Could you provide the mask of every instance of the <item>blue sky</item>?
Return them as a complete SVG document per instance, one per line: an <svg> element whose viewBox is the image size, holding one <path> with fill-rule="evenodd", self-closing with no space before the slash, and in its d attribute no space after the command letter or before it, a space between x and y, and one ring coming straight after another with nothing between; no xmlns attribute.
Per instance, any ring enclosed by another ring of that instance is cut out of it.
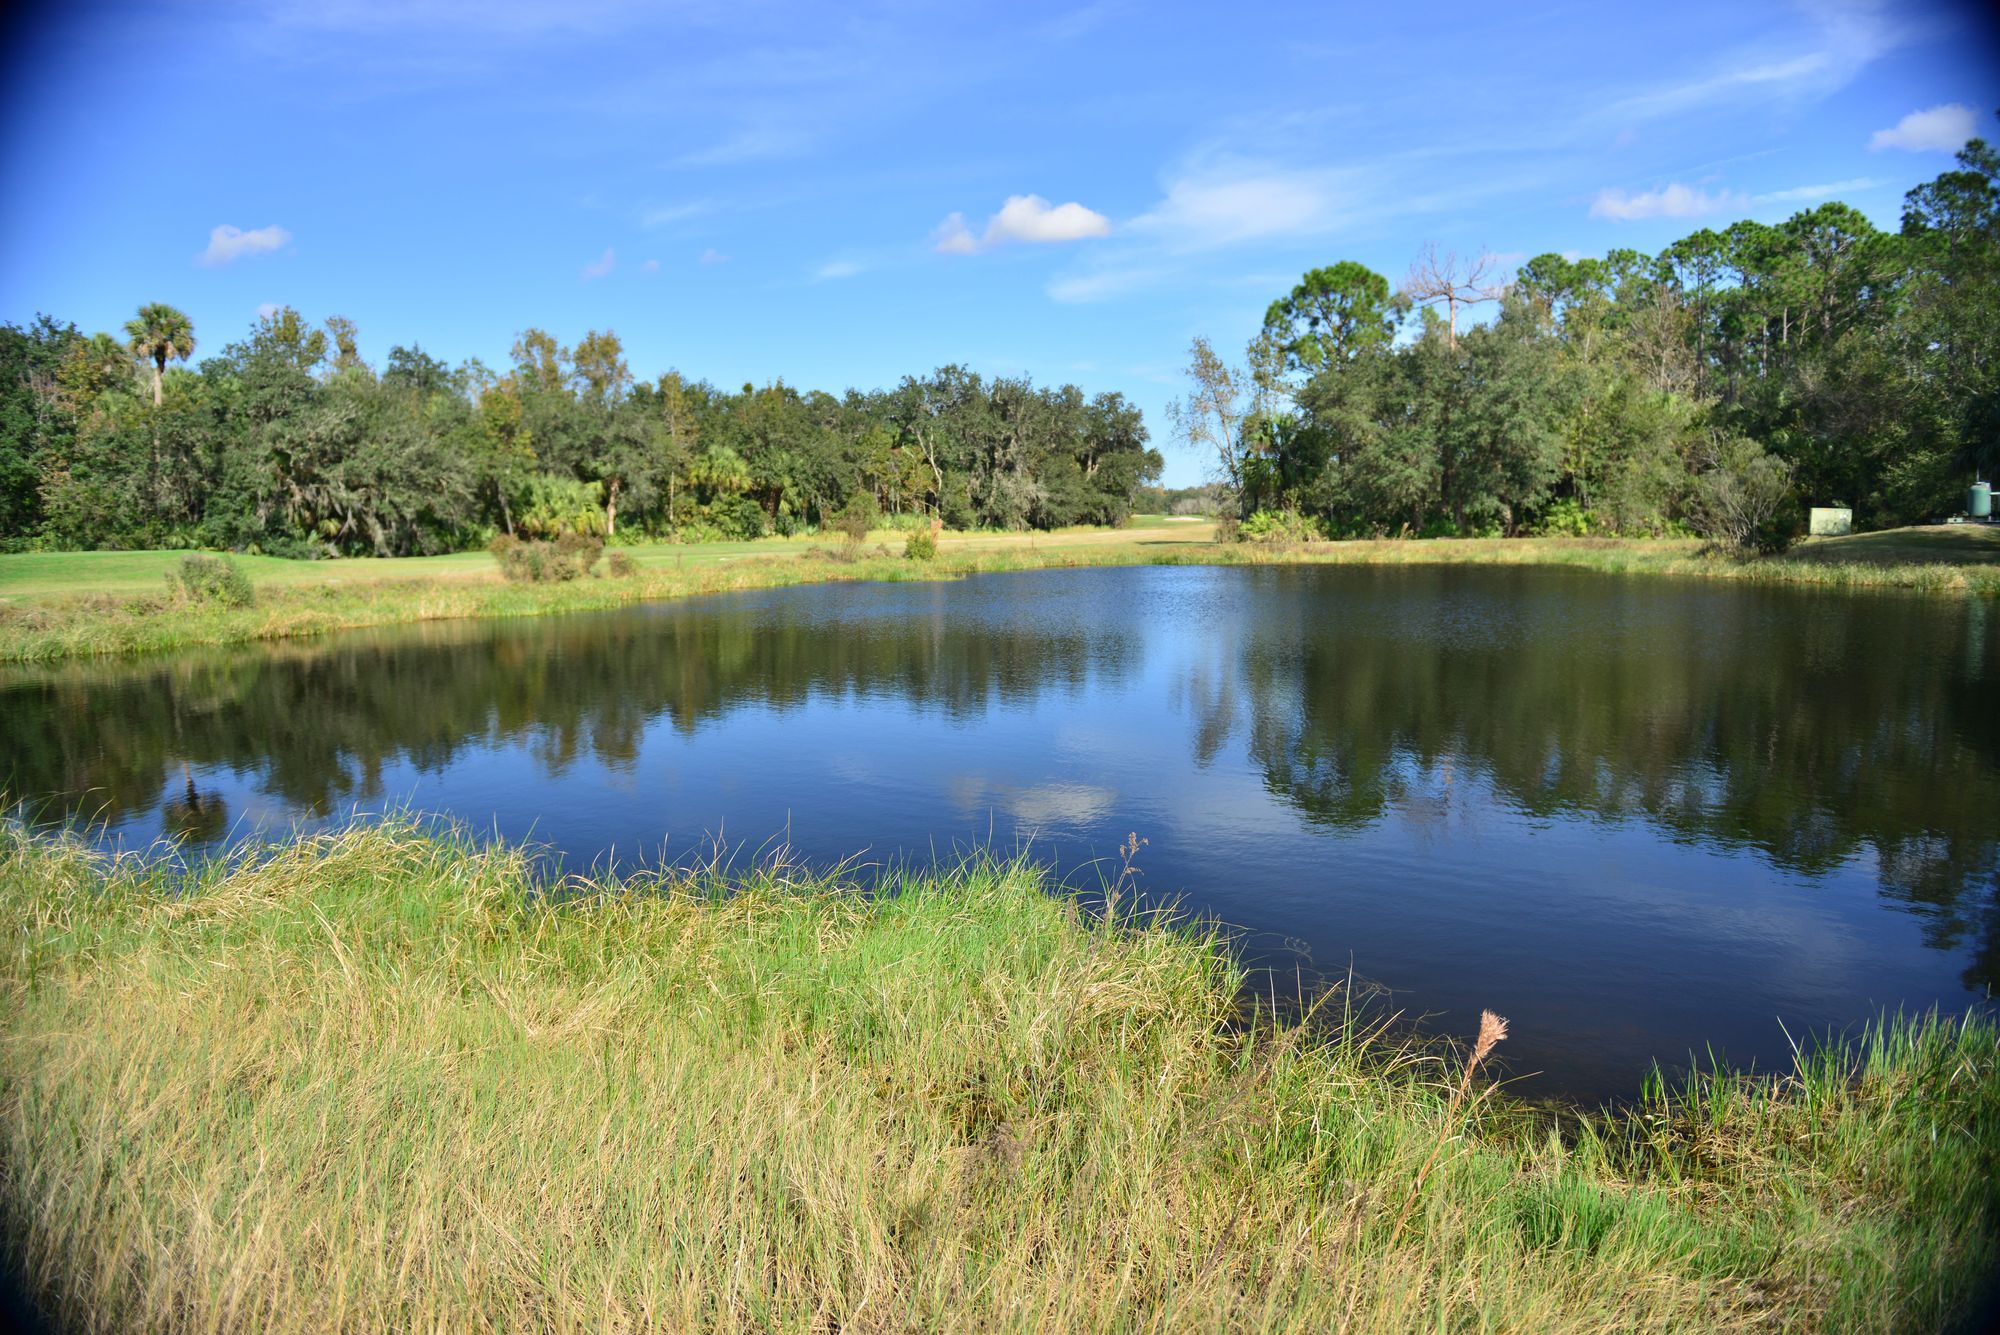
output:
<svg viewBox="0 0 2000 1335"><path fill-rule="evenodd" d="M1162 416L1193 334L1235 350L1305 268L1351 257L1400 280L1422 243L1514 261L1542 251L1653 250L1702 225L1787 215L1833 196L1894 227L1903 191L1945 169L1968 131L1990 136L2000 71L1992 24L1978 7L1896 3L1195 5L629 4L593 0L55 7L10 35L0 142L0 320L44 312L112 331L144 300L168 300L192 315L205 353L241 336L266 303L354 319L372 361L398 342L503 366L514 332L535 324L571 343L589 329L615 328L641 376L673 368L729 386L780 378L803 387L879 386L945 362L1128 393L1143 406L1176 485L1200 480L1204 461L1172 445Z"/></svg>

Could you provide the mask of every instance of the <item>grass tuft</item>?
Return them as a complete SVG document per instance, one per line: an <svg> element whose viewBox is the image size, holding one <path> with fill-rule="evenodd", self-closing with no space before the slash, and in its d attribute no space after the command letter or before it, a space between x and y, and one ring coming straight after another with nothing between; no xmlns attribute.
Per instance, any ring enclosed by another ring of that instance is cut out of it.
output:
<svg viewBox="0 0 2000 1335"><path fill-rule="evenodd" d="M1219 934L1196 923L1086 913L1024 864L974 861L942 874L903 874L882 894L785 866L545 883L531 854L392 819L179 870L10 829L0 835L0 1215L24 1284L60 1323L82 1330L415 1328L830 1330L989 1329L1931 1329L1960 1312L1995 1260L2000 1038L1990 1021L1895 1016L1778 1080L1706 1075L1671 1090L1659 1079L1632 1109L1555 1119L1492 1092L1473 1058L1397 1040L1379 1015L1323 1003L1304 1024L1243 1012L1242 974Z"/></svg>

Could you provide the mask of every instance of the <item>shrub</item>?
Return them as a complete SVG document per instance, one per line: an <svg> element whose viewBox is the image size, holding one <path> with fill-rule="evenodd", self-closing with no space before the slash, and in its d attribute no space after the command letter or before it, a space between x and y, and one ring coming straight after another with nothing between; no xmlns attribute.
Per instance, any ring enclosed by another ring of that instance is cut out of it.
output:
<svg viewBox="0 0 2000 1335"><path fill-rule="evenodd" d="M553 541L522 541L510 535L499 535L487 545L507 580L522 582L566 582L588 575L603 553L603 541L595 536L571 532L562 534Z"/></svg>
<svg viewBox="0 0 2000 1335"><path fill-rule="evenodd" d="M192 553L181 558L176 568L167 575L168 585L186 601L218 603L227 607L249 607L255 602L254 589L247 575L228 558L199 553Z"/></svg>
<svg viewBox="0 0 2000 1335"><path fill-rule="evenodd" d="M931 528L911 530L905 541L904 554L907 559L921 561L935 560L938 552L937 527L934 523Z"/></svg>
<svg viewBox="0 0 2000 1335"><path fill-rule="evenodd" d="M1237 540L1273 544L1291 544L1325 539L1325 531L1317 521L1289 510L1259 510L1241 523L1238 529Z"/></svg>
<svg viewBox="0 0 2000 1335"><path fill-rule="evenodd" d="M1217 515L1214 537L1217 542L1229 543L1239 541L1241 537L1241 523L1237 515L1232 511L1224 511Z"/></svg>
<svg viewBox="0 0 2000 1335"><path fill-rule="evenodd" d="M553 538L567 532L600 532L604 525L604 513L600 507L598 484L537 473L529 478L519 492L515 507L515 529L534 538Z"/></svg>
<svg viewBox="0 0 2000 1335"><path fill-rule="evenodd" d="M1542 512L1542 521L1534 527L1534 532L1543 538L1588 538L1590 534L1590 510L1575 498L1565 497Z"/></svg>
<svg viewBox="0 0 2000 1335"><path fill-rule="evenodd" d="M723 538L734 540L748 540L764 537L769 526L769 518L761 507L748 496L731 494L719 496L708 505L700 517L717 530Z"/></svg>
<svg viewBox="0 0 2000 1335"><path fill-rule="evenodd" d="M879 508L872 492L858 489L832 517L833 526L844 535L849 543L857 546L865 541L868 533L880 520Z"/></svg>
<svg viewBox="0 0 2000 1335"><path fill-rule="evenodd" d="M1738 437L1715 441L1708 450L1707 467L1696 479L1689 518L1696 532L1715 546L1775 553L1785 551L1800 529L1787 466L1753 441Z"/></svg>
<svg viewBox="0 0 2000 1335"><path fill-rule="evenodd" d="M611 577L623 579L638 575L638 564L627 551L619 550L612 553L608 559L608 572Z"/></svg>

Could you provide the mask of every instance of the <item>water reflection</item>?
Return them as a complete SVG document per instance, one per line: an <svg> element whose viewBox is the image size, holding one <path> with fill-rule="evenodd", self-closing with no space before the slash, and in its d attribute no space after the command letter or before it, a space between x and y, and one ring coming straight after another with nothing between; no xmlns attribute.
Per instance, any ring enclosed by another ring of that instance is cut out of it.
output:
<svg viewBox="0 0 2000 1335"><path fill-rule="evenodd" d="M465 624L345 636L333 643L227 649L180 656L164 664L88 663L0 676L0 713L8 738L4 790L43 805L47 815L117 821L153 810L190 763L256 773L263 794L301 814L320 818L384 793L383 773L400 761L421 773L443 773L469 753L518 744L531 756L539 779L560 782L585 756L616 770L632 766L654 721L686 736L746 703L793 711L812 702L877 697L913 703L958 721L1050 691L1077 692L1130 666L1138 647L1122 632L1011 626L938 617L871 616L847 623L772 617L768 606L724 602L485 627Z"/></svg>
<svg viewBox="0 0 2000 1335"><path fill-rule="evenodd" d="M1993 703L2000 623L1983 603L1610 578L1549 570L1320 569L1048 571L962 583L774 590L602 615L423 628L154 660L0 671L0 785L50 818L99 818L128 841L168 832L198 844L408 799L512 836L548 840L582 863L723 831L753 846L777 837L814 859L948 855L964 842L1024 840L1067 871L1142 831L1148 885L1260 932L1301 940L1334 969L1352 959L1426 1011L1512 1005L1525 1017L1516 1049L1581 1089L1625 1088L1644 1062L1720 1036L1749 1057L1782 1052L1772 1016L1841 1025L1886 1004L1960 1004L2000 982L2000 725Z"/></svg>

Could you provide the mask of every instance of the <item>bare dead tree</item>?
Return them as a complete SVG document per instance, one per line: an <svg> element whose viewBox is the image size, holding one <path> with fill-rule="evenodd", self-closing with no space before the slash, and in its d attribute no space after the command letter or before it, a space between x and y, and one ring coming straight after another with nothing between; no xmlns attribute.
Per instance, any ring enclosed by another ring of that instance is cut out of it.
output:
<svg viewBox="0 0 2000 1335"><path fill-rule="evenodd" d="M1484 247L1474 261L1462 262L1455 252L1449 251L1440 256L1434 242L1426 242L1404 282L1403 294L1416 303L1424 305L1445 304L1448 314L1448 346L1456 347L1456 313L1461 306L1470 306L1500 299L1505 285L1491 281L1497 262Z"/></svg>

